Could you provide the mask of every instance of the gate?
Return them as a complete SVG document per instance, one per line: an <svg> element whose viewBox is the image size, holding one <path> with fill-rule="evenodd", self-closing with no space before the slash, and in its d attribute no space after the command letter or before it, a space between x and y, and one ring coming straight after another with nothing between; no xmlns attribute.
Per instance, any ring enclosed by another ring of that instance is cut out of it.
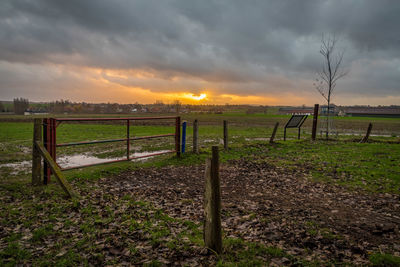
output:
<svg viewBox="0 0 400 267"><path fill-rule="evenodd" d="M51 157L61 170L67 170L92 166L111 163L127 161L169 153L175 153L180 158L180 116L166 116L164 117L145 117L111 118L47 118L43 119L43 142L44 146L49 153ZM57 147L62 147L83 145L90 144L110 143L113 142L126 142L126 158L122 159L107 161L99 163L89 164L71 167L62 168L57 164L56 157L56 151ZM56 140L57 138L57 132L56 130L58 125L63 122L74 122L93 121L126 121L126 137L124 138L104 140L88 141L65 143L57 144ZM175 120L175 132L173 133L149 136L134 137L130 137L130 121L149 120L167 120L171 119ZM136 140L151 139L155 138L170 137L174 135L175 141L175 149L166 151L148 154L142 156L134 157L130 157L130 142ZM52 173L51 168L45 160L44 165L44 184L50 183L50 178Z"/></svg>

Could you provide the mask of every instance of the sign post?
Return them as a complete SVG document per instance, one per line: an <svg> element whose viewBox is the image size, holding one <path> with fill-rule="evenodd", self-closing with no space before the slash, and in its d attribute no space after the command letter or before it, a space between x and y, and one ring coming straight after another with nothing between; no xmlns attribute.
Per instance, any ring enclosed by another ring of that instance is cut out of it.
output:
<svg viewBox="0 0 400 267"><path fill-rule="evenodd" d="M301 127L305 121L307 119L308 115L292 115L292 116L287 123L284 128L284 141L286 141L286 129L289 128L298 128L298 139L300 139L300 135Z"/></svg>

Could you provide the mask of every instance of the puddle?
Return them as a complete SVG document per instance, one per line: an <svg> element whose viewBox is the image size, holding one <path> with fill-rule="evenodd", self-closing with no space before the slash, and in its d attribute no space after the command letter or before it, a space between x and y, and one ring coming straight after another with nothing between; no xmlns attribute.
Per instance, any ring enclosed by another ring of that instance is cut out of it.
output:
<svg viewBox="0 0 400 267"><path fill-rule="evenodd" d="M78 155L70 155L59 157L57 159L57 163L63 168L73 167L83 165L102 163L114 160L126 159L124 157L106 158L99 158L89 154L80 154ZM32 162L30 161L23 161L21 162L16 162L12 163L0 164L0 168L4 167L14 169L9 173L12 175L16 175L22 173L26 173L30 171ZM131 158L137 157L141 157L149 155L155 153L162 153L170 150L159 150L161 151L143 152L138 152L131 154ZM155 157L153 156L144 158L140 158L132 161L144 161L148 159Z"/></svg>
<svg viewBox="0 0 400 267"><path fill-rule="evenodd" d="M70 155L57 158L57 163L63 168L73 167L83 165L93 164L104 163L115 160L119 160L127 158L125 157L102 158L99 158L89 154L81 154L77 155ZM161 153L169 151L167 150L159 150L161 151L143 152L137 152L130 155L132 158L137 157L141 157L149 155L155 153ZM155 157L153 156L149 156L151 157L142 158L134 160L132 161L143 161Z"/></svg>
<svg viewBox="0 0 400 267"><path fill-rule="evenodd" d="M20 162L16 162L12 163L0 164L0 168L4 167L14 169L9 173L12 175L16 175L20 173L24 173L28 172L28 170L30 171L32 164L32 162L30 161L24 161Z"/></svg>
<svg viewBox="0 0 400 267"><path fill-rule="evenodd" d="M32 152L32 148L23 146L23 147L20 148L22 153L27 154L33 153Z"/></svg>
<svg viewBox="0 0 400 267"><path fill-rule="evenodd" d="M100 163L109 161L122 159L122 157L114 158L100 158L93 156L89 154L80 154L78 155L70 155L64 156L57 158L57 163L63 168L73 167L76 166L92 164Z"/></svg>
<svg viewBox="0 0 400 267"><path fill-rule="evenodd" d="M271 139L267 138L245 138L245 141L268 141Z"/></svg>
<svg viewBox="0 0 400 267"><path fill-rule="evenodd" d="M63 168L73 167L83 165L93 164L104 163L115 160L121 160L127 158L125 157L102 158L99 158L89 154L81 154L77 155L73 155L65 156L58 158L57 159L57 163ZM159 150L161 151L143 152L136 152L130 155L131 158L137 157L141 157L156 153L161 153L169 151L170 150ZM143 161L154 157L155 156L151 156L149 157L136 159L132 161Z"/></svg>
<svg viewBox="0 0 400 267"><path fill-rule="evenodd" d="M340 135L349 136L365 136L365 133L339 133L339 137ZM389 134L371 134L368 136L373 137L395 137L398 135L394 136Z"/></svg>

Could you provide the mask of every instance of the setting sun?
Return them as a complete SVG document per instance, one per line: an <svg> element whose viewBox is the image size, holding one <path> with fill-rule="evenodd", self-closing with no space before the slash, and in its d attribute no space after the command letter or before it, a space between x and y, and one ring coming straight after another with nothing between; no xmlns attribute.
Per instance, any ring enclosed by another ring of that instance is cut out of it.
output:
<svg viewBox="0 0 400 267"><path fill-rule="evenodd" d="M207 95L203 93L199 95L187 94L187 96L186 97L191 99L194 100L200 101L201 100L206 99Z"/></svg>

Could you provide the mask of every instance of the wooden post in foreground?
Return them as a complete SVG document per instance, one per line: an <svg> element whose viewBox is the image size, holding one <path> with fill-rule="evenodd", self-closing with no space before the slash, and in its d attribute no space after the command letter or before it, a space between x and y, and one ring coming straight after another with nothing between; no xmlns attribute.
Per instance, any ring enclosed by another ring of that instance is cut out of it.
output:
<svg viewBox="0 0 400 267"><path fill-rule="evenodd" d="M276 123L273 130L272 135L271 135L269 143L271 144L274 143L274 139L279 125L279 122L276 122Z"/></svg>
<svg viewBox="0 0 400 267"><path fill-rule="evenodd" d="M212 159L207 159L206 164L205 176L206 184L205 188L204 205L204 215L205 219L204 224L204 230L203 234L205 246L219 254L222 252L222 241L221 218L221 194L220 189L219 166L219 159L218 146L212 146Z"/></svg>
<svg viewBox="0 0 400 267"><path fill-rule="evenodd" d="M313 119L312 132L312 140L314 141L316 138L317 124L318 116L319 104L315 104L314 109Z"/></svg>
<svg viewBox="0 0 400 267"><path fill-rule="evenodd" d="M372 129L372 123L369 123L368 130L367 128L367 132L366 134L360 142L360 143L364 143L367 142L368 139Z"/></svg>
<svg viewBox="0 0 400 267"><path fill-rule="evenodd" d="M41 155L47 163L52 172L55 176L59 184L62 188L69 198L73 198L77 196L69 184L66 180L60 169L44 146L41 141L35 141L35 145L36 147L39 151Z"/></svg>
<svg viewBox="0 0 400 267"><path fill-rule="evenodd" d="M199 153L198 142L198 121L199 120L195 119L193 125L193 153L199 154L197 153Z"/></svg>
<svg viewBox="0 0 400 267"><path fill-rule="evenodd" d="M38 118L37 117L34 121L33 141L32 154L32 185L37 186L42 184L41 175L41 156L39 151L35 144L36 141L41 141L42 135L42 120Z"/></svg>
<svg viewBox="0 0 400 267"><path fill-rule="evenodd" d="M225 119L223 122L223 131L224 139L223 137L224 145L224 150L228 150L228 131L227 122Z"/></svg>

